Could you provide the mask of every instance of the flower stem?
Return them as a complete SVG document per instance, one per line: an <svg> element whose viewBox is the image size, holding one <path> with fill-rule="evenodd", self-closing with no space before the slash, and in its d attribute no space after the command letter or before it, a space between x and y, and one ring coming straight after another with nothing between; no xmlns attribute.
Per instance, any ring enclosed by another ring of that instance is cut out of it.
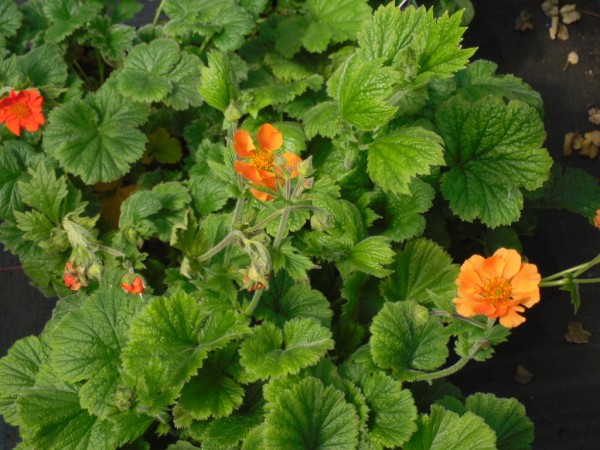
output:
<svg viewBox="0 0 600 450"><path fill-rule="evenodd" d="M95 50L95 55L99 73L99 80L101 84L104 84L105 78L105 65L103 60L98 50Z"/></svg>
<svg viewBox="0 0 600 450"><path fill-rule="evenodd" d="M226 247L227 247L229 243L235 239L236 237L243 238L245 237L243 233L238 230L232 230L224 239L211 249L196 258L196 260L200 262L205 261L209 259L218 253Z"/></svg>
<svg viewBox="0 0 600 450"><path fill-rule="evenodd" d="M431 381L440 378L446 377L451 375L457 372L465 366L473 357L482 346L488 342L477 340L471 348L466 356L459 359L456 363L451 366L441 370L433 372L427 373L421 373L415 377L414 381Z"/></svg>
<svg viewBox="0 0 600 450"><path fill-rule="evenodd" d="M253 226L245 230L248 233L252 233L261 229L272 220L279 216L283 215L284 209L282 209L274 212ZM317 211L320 209L311 205L295 205L289 207L290 212L296 210L312 210Z"/></svg>
<svg viewBox="0 0 600 450"><path fill-rule="evenodd" d="M432 316L453 317L457 319L468 323L476 327L483 329L489 328L484 324L474 319L463 316L457 313L452 313L445 311L439 310L429 311L429 315Z"/></svg>
<svg viewBox="0 0 600 450"><path fill-rule="evenodd" d="M285 206L282 211L280 221L275 238L273 242L273 248L278 249L282 241L285 236L286 227L290 212L291 208L290 206ZM290 200L292 192L291 191L291 183L289 178L286 178L285 183L285 200L288 201Z"/></svg>
<svg viewBox="0 0 600 450"><path fill-rule="evenodd" d="M559 280L545 281L540 282L539 286L544 287L561 286L567 283L568 279L564 278ZM600 278L592 278L588 279L572 279L571 281L575 284L587 284L598 283L600 282Z"/></svg>
<svg viewBox="0 0 600 450"><path fill-rule="evenodd" d="M543 283L562 277L567 274L573 273L573 277L576 277L583 273L596 264L600 263L600 255L587 262L573 267L556 273L543 278L540 285Z"/></svg>
<svg viewBox="0 0 600 450"><path fill-rule="evenodd" d="M152 24L154 26L156 25L160 16L161 15L164 4L164 0L161 0L161 1L156 11Z"/></svg>
<svg viewBox="0 0 600 450"><path fill-rule="evenodd" d="M260 290L256 290L250 303L243 313L246 316L251 316L259 301L261 296L262 296L263 289L258 289Z"/></svg>

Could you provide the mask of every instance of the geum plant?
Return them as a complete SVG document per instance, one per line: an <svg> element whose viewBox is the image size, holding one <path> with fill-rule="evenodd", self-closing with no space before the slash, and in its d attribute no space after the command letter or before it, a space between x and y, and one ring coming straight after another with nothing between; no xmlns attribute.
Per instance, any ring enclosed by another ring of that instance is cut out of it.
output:
<svg viewBox="0 0 600 450"><path fill-rule="evenodd" d="M466 396L444 379L473 360L485 361L522 321L524 310L540 301L540 286L555 285L572 291L576 302L580 276L599 259L543 279L521 255L518 233L533 232L535 207L562 207L593 219L600 200L596 181L580 171L556 169L544 148L541 97L516 77L496 74L496 65L487 61L468 62L475 50L461 48L461 13L436 18L431 9L370 4L364 0L287 0L161 1L154 23L138 28L125 24L142 7L138 1L32 0L18 7L10 0L0 5L0 122L0 195L1 241L21 259L23 269L44 294L60 298L42 334L19 339L0 362L0 414L21 432L20 449L148 448L157 435L165 437L158 448L183 449L425 448L510 449L529 448L534 429L519 401L482 393ZM471 256L459 268L448 255L466 246L489 256Z"/></svg>

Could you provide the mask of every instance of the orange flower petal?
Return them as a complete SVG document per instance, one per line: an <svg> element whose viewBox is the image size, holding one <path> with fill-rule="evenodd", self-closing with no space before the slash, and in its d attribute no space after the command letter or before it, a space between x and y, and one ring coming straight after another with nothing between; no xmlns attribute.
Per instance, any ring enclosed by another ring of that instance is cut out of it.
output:
<svg viewBox="0 0 600 450"><path fill-rule="evenodd" d="M258 190L254 188L251 188L250 190L253 196L259 200L264 201L268 201L274 198L273 196L268 194L265 192Z"/></svg>
<svg viewBox="0 0 600 450"><path fill-rule="evenodd" d="M596 228L600 228L600 209L596 210L596 216L594 218L594 224Z"/></svg>
<svg viewBox="0 0 600 450"><path fill-rule="evenodd" d="M270 123L265 123L259 128L257 136L258 143L260 148L266 150L273 151L277 150L282 147L283 141L283 137L281 133L274 127Z"/></svg>
<svg viewBox="0 0 600 450"><path fill-rule="evenodd" d="M503 268L500 276L506 279L511 279L520 270L521 266L521 256L516 250L512 249L500 248L494 254L494 256L499 256L503 262Z"/></svg>
<svg viewBox="0 0 600 450"><path fill-rule="evenodd" d="M237 130L233 137L234 143L234 149L237 155L241 158L246 158L250 157L252 153L256 148L250 135L248 131L244 130Z"/></svg>
<svg viewBox="0 0 600 450"><path fill-rule="evenodd" d="M515 310L509 310L506 315L500 317L499 321L501 325L507 328L512 328L517 326L525 322L527 320L523 316L519 315Z"/></svg>
<svg viewBox="0 0 600 450"><path fill-rule="evenodd" d="M294 178L298 176L298 165L302 162L302 158L295 154L291 152L285 152L282 156L285 158L286 162L284 169L290 171L290 178Z"/></svg>
<svg viewBox="0 0 600 450"><path fill-rule="evenodd" d="M261 177L257 168L253 165L237 159L234 163L234 170L245 178L253 182L261 182Z"/></svg>

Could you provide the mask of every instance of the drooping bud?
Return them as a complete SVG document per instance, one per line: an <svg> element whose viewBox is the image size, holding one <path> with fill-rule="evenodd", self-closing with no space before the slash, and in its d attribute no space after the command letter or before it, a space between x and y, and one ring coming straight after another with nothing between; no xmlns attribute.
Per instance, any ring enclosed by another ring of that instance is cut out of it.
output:
<svg viewBox="0 0 600 450"><path fill-rule="evenodd" d="M299 174L305 177L309 177L310 176L314 173L314 170L312 162L312 156L309 156L309 157L305 159L299 164L298 169Z"/></svg>

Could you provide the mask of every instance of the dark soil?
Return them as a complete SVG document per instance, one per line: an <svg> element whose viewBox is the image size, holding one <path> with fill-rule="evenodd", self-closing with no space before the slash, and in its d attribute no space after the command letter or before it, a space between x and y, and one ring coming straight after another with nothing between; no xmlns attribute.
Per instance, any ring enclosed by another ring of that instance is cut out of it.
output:
<svg viewBox="0 0 600 450"><path fill-rule="evenodd" d="M489 392L505 397L516 397L525 405L529 416L535 424L534 448L546 450L600 449L600 285L588 285L581 289L582 307L574 317L568 294L554 289L543 289L541 302L527 313L527 322L515 330L508 343L499 346L495 357L484 363L471 363L452 380L467 394L478 391ZM583 14L580 21L568 26L570 37L567 41L551 41L548 35L549 20L540 9L541 0L474 0L476 15L465 37L465 45L479 47L475 57L489 59L499 64L499 73L511 73L522 78L542 94L545 106L545 121L548 137L545 145L559 164L583 169L598 178L600 174L600 162L575 155L567 157L562 155L563 135L570 130L584 132L600 128L587 121L587 108L591 105L600 106L600 0L571 0L578 8L598 15ZM566 212L546 211L542 213L537 236L524 240L525 252L531 261L537 264L544 276L591 259L600 252L600 232L581 217ZM16 267L18 260L10 254L0 253L0 286L3 294L0 303L0 357L5 355L9 347L19 338L39 333L50 316L55 301L44 298L29 284L26 276ZM589 344L569 344L564 338L568 323L573 320L582 322L584 328L592 332ZM523 8L531 14L534 31L518 32L513 29L516 17ZM526 385L515 382L515 369L520 363L533 373L533 380ZM6 427L0 437L0 447L4 439L5 448L13 448L18 438L15 428ZM570 50L578 51L580 63L562 71ZM589 276L600 277L600 268L596 268ZM154 2L147 2L148 11Z"/></svg>

